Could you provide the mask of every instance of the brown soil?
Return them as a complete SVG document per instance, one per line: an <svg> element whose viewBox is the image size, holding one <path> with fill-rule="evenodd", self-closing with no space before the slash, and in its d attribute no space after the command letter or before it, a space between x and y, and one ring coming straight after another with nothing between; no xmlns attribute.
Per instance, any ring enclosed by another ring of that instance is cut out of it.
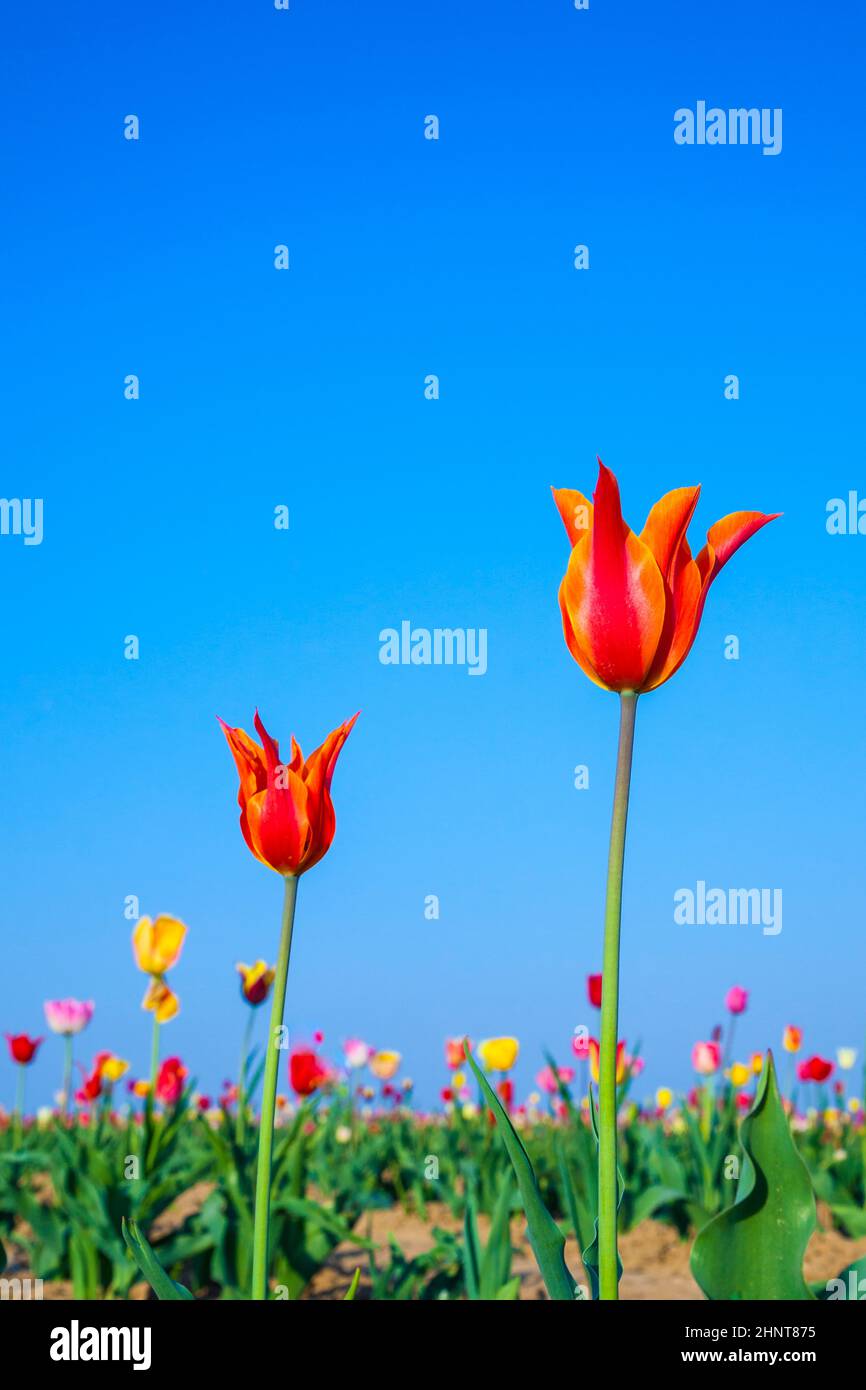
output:
<svg viewBox="0 0 866 1390"><path fill-rule="evenodd" d="M648 1220L620 1238L620 1252L624 1270L619 1292L624 1300L700 1301L703 1297L689 1270L690 1240L682 1241L670 1226ZM430 1204L426 1222L398 1207L366 1213L357 1224L357 1233L386 1251L391 1236L409 1259L433 1246L432 1227L456 1231L461 1227L446 1205ZM349 1240L338 1246L302 1296L315 1301L343 1299L356 1268L362 1270L358 1298L363 1299L369 1292L368 1253ZM805 1276L810 1282L832 1278L859 1256L866 1254L866 1238L853 1241L832 1230L819 1206L820 1228L814 1233L806 1253ZM516 1218L511 1229L514 1248L513 1273L521 1275L521 1298L527 1300L545 1299L546 1293L525 1236L525 1222ZM160 1218L152 1233L166 1236L200 1206L212 1186L202 1182L182 1195ZM23 1250L10 1241L7 1278L28 1278ZM72 1287L68 1281L44 1282L44 1300L72 1300ZM566 1245L566 1260L576 1279L587 1284L576 1242L569 1240ZM133 1299L147 1298L149 1291L146 1284L136 1284L130 1293ZM478 1222L482 1242L487 1238L489 1223L483 1215Z"/></svg>

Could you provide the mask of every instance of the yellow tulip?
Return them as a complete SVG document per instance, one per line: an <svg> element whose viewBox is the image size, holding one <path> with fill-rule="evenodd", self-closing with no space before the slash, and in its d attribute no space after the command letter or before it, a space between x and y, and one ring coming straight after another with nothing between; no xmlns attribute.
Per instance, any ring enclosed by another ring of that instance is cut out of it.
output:
<svg viewBox="0 0 866 1390"><path fill-rule="evenodd" d="M454 1073L452 1080L452 1085L455 1090L459 1090L463 1088L466 1083L465 1073L458 1071Z"/></svg>
<svg viewBox="0 0 866 1390"><path fill-rule="evenodd" d="M732 1085L736 1088L740 1088L747 1084L753 1074L751 1067L741 1063L736 1062L731 1066L729 1075Z"/></svg>
<svg viewBox="0 0 866 1390"><path fill-rule="evenodd" d="M837 1051L837 1059L839 1066L842 1070L849 1070L853 1068L857 1059L857 1051L849 1047L840 1047Z"/></svg>
<svg viewBox="0 0 866 1390"><path fill-rule="evenodd" d="M158 1024L162 1024L173 1018L178 1014L180 1006L178 997L165 982L157 978L153 978L147 990L142 1003L142 1008L155 1012Z"/></svg>
<svg viewBox="0 0 866 1390"><path fill-rule="evenodd" d="M759 1052L752 1053L751 1062L752 1073L759 1074L763 1071L763 1054Z"/></svg>
<svg viewBox="0 0 866 1390"><path fill-rule="evenodd" d="M139 1098L144 1098L150 1093L150 1083L145 1080L136 1080L133 1084L132 1091L135 1096Z"/></svg>
<svg viewBox="0 0 866 1390"><path fill-rule="evenodd" d="M148 917L141 918L135 927L132 938L133 950L138 968L149 975L161 976L175 965L180 955L187 929L180 920L161 914L153 921Z"/></svg>
<svg viewBox="0 0 866 1390"><path fill-rule="evenodd" d="M401 1054L394 1051L376 1051L369 1061L370 1070L377 1078L384 1081L391 1081L399 1069L402 1059Z"/></svg>
<svg viewBox="0 0 866 1390"><path fill-rule="evenodd" d="M101 1075L109 1082L113 1084L123 1077L129 1069L129 1062L111 1054L102 1064L101 1069Z"/></svg>
<svg viewBox="0 0 866 1390"><path fill-rule="evenodd" d="M863 1106L858 1097L851 1097L848 1102L849 1111L853 1114L858 1114Z"/></svg>
<svg viewBox="0 0 866 1390"><path fill-rule="evenodd" d="M512 1037L499 1037L484 1040L478 1043L478 1052L486 1069L490 1071L507 1072L513 1067L517 1059L519 1048L519 1041Z"/></svg>
<svg viewBox="0 0 866 1390"><path fill-rule="evenodd" d="M656 1104L658 1109L665 1110L670 1106L673 1100L673 1093L668 1087L660 1087L656 1093Z"/></svg>

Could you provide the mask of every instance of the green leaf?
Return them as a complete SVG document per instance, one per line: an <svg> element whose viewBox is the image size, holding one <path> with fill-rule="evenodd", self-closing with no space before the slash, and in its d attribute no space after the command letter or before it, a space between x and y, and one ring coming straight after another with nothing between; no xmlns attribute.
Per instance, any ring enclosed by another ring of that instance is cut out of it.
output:
<svg viewBox="0 0 866 1390"><path fill-rule="evenodd" d="M855 1239L866 1236L866 1210L855 1205L835 1204L830 1207L833 1215L843 1227L847 1235Z"/></svg>
<svg viewBox="0 0 866 1390"><path fill-rule="evenodd" d="M5 1248L1 1239L0 1241L0 1274L2 1274L6 1268L7 1262L7 1258Z"/></svg>
<svg viewBox="0 0 866 1390"><path fill-rule="evenodd" d="M343 1301L354 1301L359 1284L361 1271L359 1266L355 1271L348 1289L344 1297Z"/></svg>
<svg viewBox="0 0 866 1390"><path fill-rule="evenodd" d="M712 1219L695 1238L691 1258L692 1273L709 1300L812 1300L814 1295L803 1279L802 1267L805 1250L816 1223L815 1199L808 1171L795 1146L779 1094L772 1052L768 1052L753 1109L742 1123L740 1138L744 1155L735 1202Z"/></svg>
<svg viewBox="0 0 866 1390"><path fill-rule="evenodd" d="M124 1239L139 1268L159 1299L170 1300L194 1300L194 1295L183 1286L171 1279L159 1262L152 1248L140 1231L136 1222L122 1218L122 1231Z"/></svg>
<svg viewBox="0 0 866 1390"><path fill-rule="evenodd" d="M470 1053L468 1043L464 1040L464 1053L490 1108L514 1170L527 1220L530 1242L540 1271L551 1298L560 1301L575 1301L576 1284L565 1263L563 1234L544 1205L529 1157L503 1106Z"/></svg>

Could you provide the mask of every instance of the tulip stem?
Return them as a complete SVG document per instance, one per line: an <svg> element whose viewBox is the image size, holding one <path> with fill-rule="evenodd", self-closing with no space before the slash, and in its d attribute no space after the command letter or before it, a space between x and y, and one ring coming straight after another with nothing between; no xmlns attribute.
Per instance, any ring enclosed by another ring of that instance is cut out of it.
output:
<svg viewBox="0 0 866 1390"><path fill-rule="evenodd" d="M618 1187L617 1166L617 1057L620 941L623 872L637 696L633 691L620 694L620 727L610 839L606 894L602 984L599 1101L598 1238L599 1266L599 1296L601 1300L618 1300L617 1208Z"/></svg>
<svg viewBox="0 0 866 1390"><path fill-rule="evenodd" d="M65 1120L68 1115L70 1104L73 1068L73 1039L71 1034L67 1034L65 1038L65 1057L64 1062L62 1115Z"/></svg>
<svg viewBox="0 0 866 1390"><path fill-rule="evenodd" d="M256 1179L251 1298L260 1302L268 1297L268 1233L273 1141L279 1062L281 1052L283 1022L298 881L296 876L288 875L284 878L285 890L279 951L276 965L264 1071Z"/></svg>

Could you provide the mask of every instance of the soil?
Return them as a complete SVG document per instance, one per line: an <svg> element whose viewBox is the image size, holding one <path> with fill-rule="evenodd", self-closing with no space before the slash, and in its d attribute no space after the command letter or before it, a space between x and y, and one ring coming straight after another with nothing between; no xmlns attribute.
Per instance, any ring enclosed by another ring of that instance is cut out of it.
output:
<svg viewBox="0 0 866 1390"><path fill-rule="evenodd" d="M700 1301L703 1297L689 1270L690 1240L682 1240L670 1226L649 1220L620 1238L619 1247L624 1270L619 1293L623 1300ZM453 1217L447 1205L430 1204L426 1222L398 1207L366 1213L358 1222L357 1233L385 1248L391 1236L409 1259L433 1246L432 1227L458 1231L461 1223ZM358 1300L369 1294L368 1259L366 1252L349 1240L339 1245L302 1295L305 1300L342 1300L357 1267L361 1270ZM853 1241L832 1230L826 1215L819 1206L819 1229L813 1234L806 1255L804 1268L807 1281L828 1280L866 1252L866 1238ZM514 1246L513 1273L521 1276L521 1300L545 1299L546 1293L525 1236L525 1222L516 1218L511 1231ZM201 1183L182 1195L158 1220L152 1234L166 1235L201 1205L212 1185ZM42 1293L45 1300L72 1300L72 1285L66 1281L44 1281ZM28 1278L22 1250L11 1241L6 1278ZM576 1242L566 1242L566 1263L580 1283L587 1283ZM147 1284L135 1284L130 1295L135 1300L149 1297ZM479 1231L482 1241L486 1240L489 1223L484 1216L479 1218Z"/></svg>

